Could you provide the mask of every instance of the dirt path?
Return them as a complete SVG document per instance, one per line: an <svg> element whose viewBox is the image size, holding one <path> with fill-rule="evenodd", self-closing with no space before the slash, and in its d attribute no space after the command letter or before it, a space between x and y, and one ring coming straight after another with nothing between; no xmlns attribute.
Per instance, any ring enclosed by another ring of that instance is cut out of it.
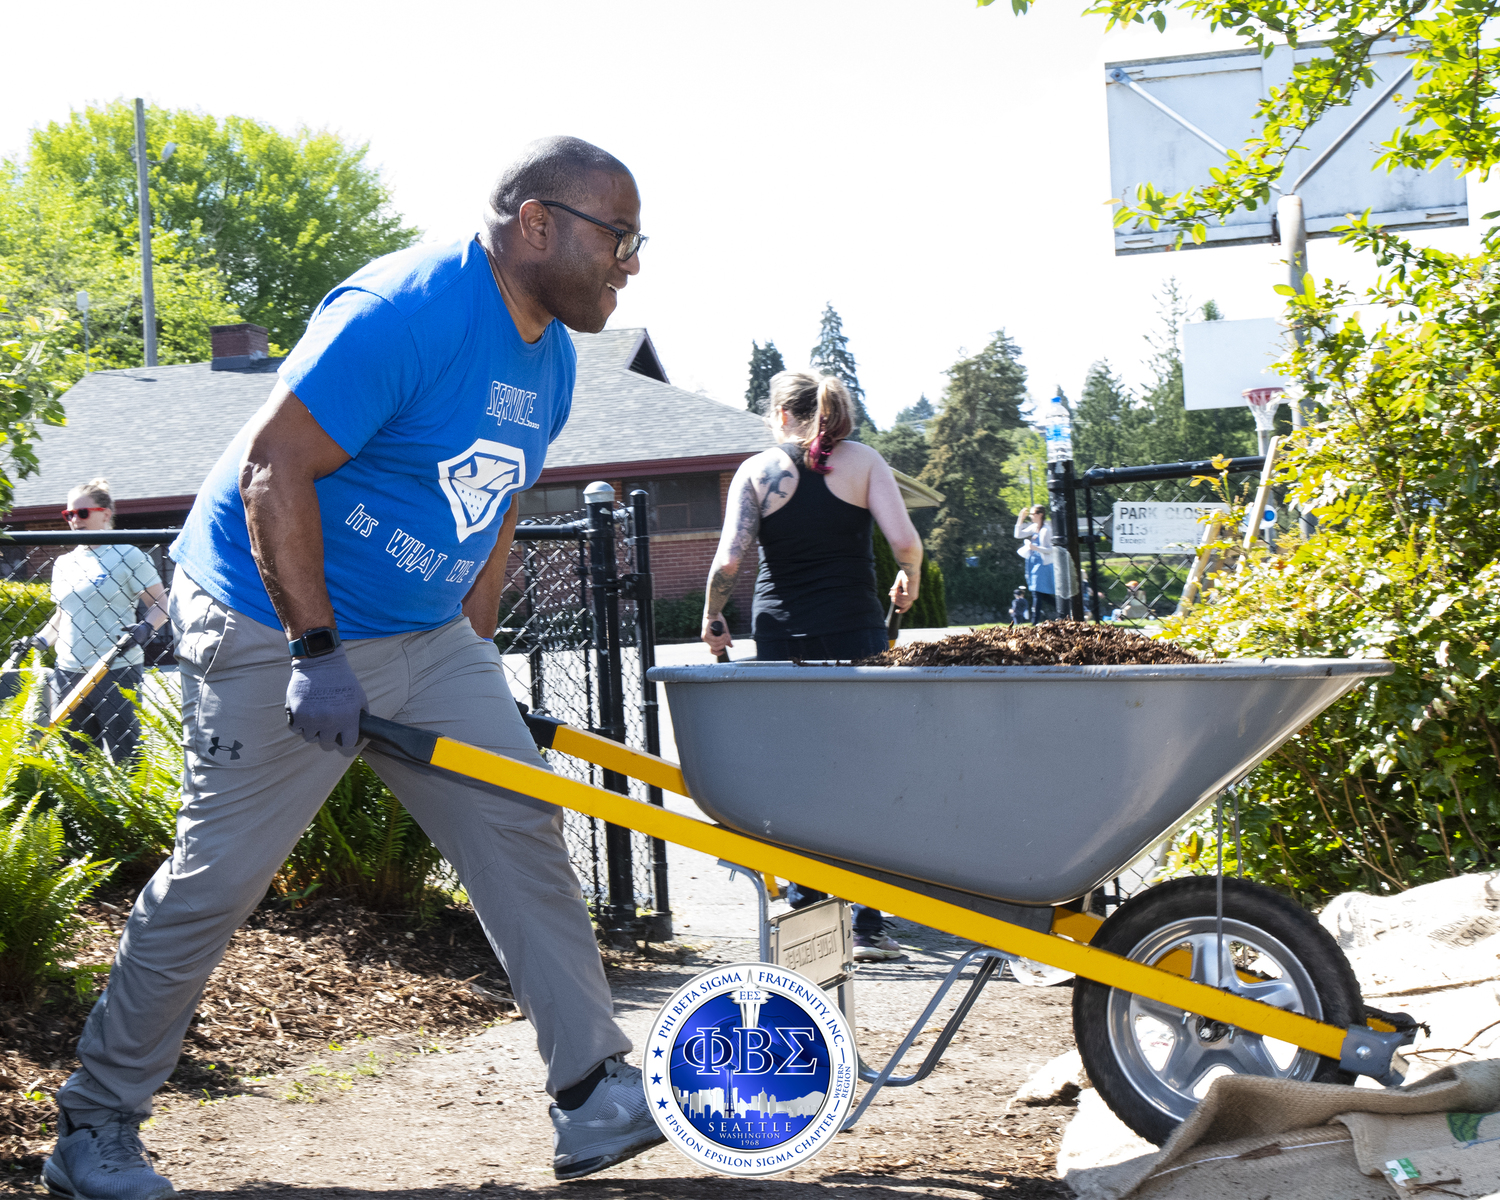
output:
<svg viewBox="0 0 1500 1200"><path fill-rule="evenodd" d="M565 1186L553 1182L547 1100L529 1023L509 1021L440 1047L406 1038L364 1040L263 1080L247 1093L203 1105L178 1097L165 1100L144 1135L162 1170L184 1192L245 1197L344 1197L370 1192L405 1198L479 1190L486 1195L711 1197L761 1191L794 1198L831 1195L875 1198L917 1194L972 1198L1067 1196L1053 1172L1061 1130L1074 1110L1069 1107L1022 1108L1007 1114L1006 1101L1034 1069L1071 1046L1068 988L1039 989L1004 982L990 985L941 1066L921 1086L884 1092L858 1126L805 1168L768 1180L737 1180L713 1175L663 1146L608 1172ZM897 938L911 949L909 961L863 966L857 988L861 1048L867 1061L890 1051L962 948L955 938L897 923ZM686 979L713 964L747 958L748 943L718 938L681 966L614 971L612 977L619 1019L638 1044L662 1000ZM34 1181L11 1184L19 1191L39 1191Z"/></svg>

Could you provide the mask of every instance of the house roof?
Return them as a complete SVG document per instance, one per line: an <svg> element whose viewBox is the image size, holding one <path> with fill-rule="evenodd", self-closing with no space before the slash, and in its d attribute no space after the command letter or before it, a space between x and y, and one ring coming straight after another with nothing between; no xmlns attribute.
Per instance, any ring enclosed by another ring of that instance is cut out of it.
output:
<svg viewBox="0 0 1500 1200"><path fill-rule="evenodd" d="M108 478L120 512L185 509L220 453L272 390L277 358L239 369L214 370L206 363L94 372L81 379L64 396L68 425L44 430L36 448L42 470L16 485L11 520L29 521L55 517L71 488L100 474ZM593 335L572 334L578 351L578 376L570 422L551 449L543 477L552 480L726 468L771 444L770 432L756 415L671 385L645 329L617 329Z"/></svg>

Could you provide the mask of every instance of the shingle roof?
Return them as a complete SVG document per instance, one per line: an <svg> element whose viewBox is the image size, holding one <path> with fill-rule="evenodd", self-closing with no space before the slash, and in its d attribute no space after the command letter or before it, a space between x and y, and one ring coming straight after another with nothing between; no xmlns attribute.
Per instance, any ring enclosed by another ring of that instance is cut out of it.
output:
<svg viewBox="0 0 1500 1200"><path fill-rule="evenodd" d="M117 502L194 494L219 454L272 390L277 359L250 368L213 371L207 363L95 372L83 377L64 397L68 425L44 430L37 449L42 471L15 486L14 509L61 507L70 488L99 474L108 477ZM669 384L645 329L617 329L594 335L573 334L578 351L578 377L570 422L549 453L547 467L552 470L669 459L720 458L755 453L772 443L765 425L755 415Z"/></svg>
<svg viewBox="0 0 1500 1200"><path fill-rule="evenodd" d="M226 445L271 392L279 359L268 359L250 368L213 371L208 363L93 372L77 382L62 398L68 422L63 428L46 428L37 449L41 471L16 485L13 504L18 509L42 505L59 509L71 488L102 474L109 479L115 500L193 495Z"/></svg>

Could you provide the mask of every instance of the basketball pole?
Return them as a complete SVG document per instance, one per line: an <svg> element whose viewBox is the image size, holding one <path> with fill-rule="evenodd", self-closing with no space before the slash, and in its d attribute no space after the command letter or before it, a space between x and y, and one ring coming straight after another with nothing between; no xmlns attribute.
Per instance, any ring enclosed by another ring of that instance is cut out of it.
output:
<svg viewBox="0 0 1500 1200"><path fill-rule="evenodd" d="M1278 223L1282 244L1286 252L1289 285L1298 296L1304 293L1308 271L1307 238L1302 199L1298 194L1282 195L1278 202ZM1293 431L1304 428L1306 421L1303 396L1294 390L1291 406ZM1316 528L1316 522L1310 514L1304 512L1299 518L1300 532L1304 538L1310 537ZM1300 324L1293 331L1299 347L1305 342L1305 333Z"/></svg>

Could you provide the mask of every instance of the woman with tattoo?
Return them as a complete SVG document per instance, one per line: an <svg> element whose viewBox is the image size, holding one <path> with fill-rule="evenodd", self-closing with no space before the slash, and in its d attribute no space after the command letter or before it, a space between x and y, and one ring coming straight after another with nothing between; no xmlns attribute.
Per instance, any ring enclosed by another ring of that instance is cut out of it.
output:
<svg viewBox="0 0 1500 1200"><path fill-rule="evenodd" d="M702 639L716 655L733 644L722 613L749 547L758 539L761 549L751 622L759 660L853 659L879 653L886 648L885 616L876 586L871 526L878 523L895 556L899 571L889 594L899 611L907 612L918 596L922 547L889 466L875 449L847 440L853 431L853 407L844 385L834 377L785 371L771 379L768 421L778 444L743 463L731 482L724 528L707 584ZM865 961L902 957L878 910L855 907L855 959ZM791 886L788 895L795 908L823 899L823 894Z"/></svg>

